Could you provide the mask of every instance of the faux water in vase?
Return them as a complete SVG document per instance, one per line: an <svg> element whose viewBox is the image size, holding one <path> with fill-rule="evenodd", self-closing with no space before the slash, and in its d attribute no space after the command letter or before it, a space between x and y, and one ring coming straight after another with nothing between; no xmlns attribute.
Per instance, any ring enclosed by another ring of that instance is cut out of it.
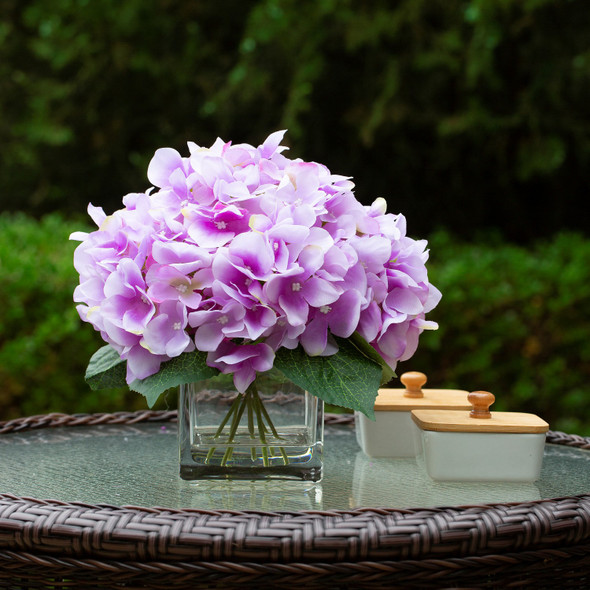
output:
<svg viewBox="0 0 590 590"><path fill-rule="evenodd" d="M323 402L284 378L278 371L273 370L259 375L244 394L239 394L234 386L232 375L222 375L208 380L180 385L179 416L180 476L187 480L220 479L276 479L318 481L322 478L323 432Z"/></svg>

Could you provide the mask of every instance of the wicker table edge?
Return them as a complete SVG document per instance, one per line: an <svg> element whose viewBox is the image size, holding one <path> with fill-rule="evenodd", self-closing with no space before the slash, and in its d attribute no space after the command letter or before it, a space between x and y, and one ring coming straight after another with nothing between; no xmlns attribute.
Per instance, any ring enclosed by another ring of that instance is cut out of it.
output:
<svg viewBox="0 0 590 590"><path fill-rule="evenodd" d="M581 545L590 541L590 494L518 503L407 509L372 507L341 510L283 512L177 509L158 507L99 505L21 497L0 493L0 549L4 550L76 557L172 562L223 561L242 562L358 562L369 560L444 558L501 554L517 551L554 549ZM173 421L177 413L146 411L114 414L50 414L0 422L0 435L30 428L100 424L130 424L148 421ZM549 432L547 442L590 449L590 439L558 432ZM327 423L352 423L351 415L326 415Z"/></svg>

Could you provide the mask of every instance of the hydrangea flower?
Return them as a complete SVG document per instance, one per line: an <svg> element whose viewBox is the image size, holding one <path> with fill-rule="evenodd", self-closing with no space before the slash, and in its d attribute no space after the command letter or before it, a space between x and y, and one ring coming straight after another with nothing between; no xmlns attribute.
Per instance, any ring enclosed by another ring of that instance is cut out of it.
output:
<svg viewBox="0 0 590 590"><path fill-rule="evenodd" d="M381 197L365 207L354 197L352 179L331 173L324 165L285 157L281 142L285 131L274 132L258 147L218 140L208 149L189 141L187 157L168 147L157 150L146 172L152 187L145 192L124 196L123 208L107 216L101 208L89 205L88 212L99 229L87 234L77 232L71 236L80 242L73 259L81 280L73 295L81 318L92 325L127 363L127 383L155 374L164 362L195 349L206 355L208 365L233 376L236 388L243 393L258 375L272 368L275 354L282 347L293 349L300 345L308 356L328 356L339 351L335 337L348 338L358 332L391 367L415 353L421 331L437 327L424 316L437 305L441 293L427 280L427 243L406 236L406 221L402 214L386 213L386 202Z"/></svg>

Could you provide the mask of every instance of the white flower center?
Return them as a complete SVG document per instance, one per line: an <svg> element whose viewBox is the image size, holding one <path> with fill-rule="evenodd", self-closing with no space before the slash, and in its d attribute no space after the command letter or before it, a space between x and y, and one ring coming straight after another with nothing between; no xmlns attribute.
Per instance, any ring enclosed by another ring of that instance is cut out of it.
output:
<svg viewBox="0 0 590 590"><path fill-rule="evenodd" d="M217 228L221 230L226 229L227 226L225 221L216 221L215 224Z"/></svg>
<svg viewBox="0 0 590 590"><path fill-rule="evenodd" d="M333 309L328 305L324 305L319 308L319 311L324 314L328 314Z"/></svg>
<svg viewBox="0 0 590 590"><path fill-rule="evenodd" d="M173 329L176 330L181 330L182 328L181 322L175 322L173 326Z"/></svg>
<svg viewBox="0 0 590 590"><path fill-rule="evenodd" d="M223 325L227 324L229 321L229 319L227 315L221 315L216 321L222 325Z"/></svg>
<svg viewBox="0 0 590 590"><path fill-rule="evenodd" d="M292 285L292 291L294 292L298 292L300 291L302 287L300 282L293 282Z"/></svg>
<svg viewBox="0 0 590 590"><path fill-rule="evenodd" d="M179 284L175 287L178 292L182 294L186 293L188 289L188 286L185 284Z"/></svg>
<svg viewBox="0 0 590 590"><path fill-rule="evenodd" d="M149 304L149 301L145 295L142 295L141 297L141 301L145 304Z"/></svg>

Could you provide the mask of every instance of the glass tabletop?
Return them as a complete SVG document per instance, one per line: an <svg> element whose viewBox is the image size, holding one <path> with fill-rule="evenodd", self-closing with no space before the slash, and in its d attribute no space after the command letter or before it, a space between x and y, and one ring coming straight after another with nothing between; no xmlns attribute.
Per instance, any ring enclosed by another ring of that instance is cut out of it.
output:
<svg viewBox="0 0 590 590"><path fill-rule="evenodd" d="M348 509L361 507L422 508L528 501L584 494L590 492L590 451L558 445L546 444L541 478L535 483L510 483L494 482L476 483L438 482L431 480L415 459L376 459L367 457L357 444L353 425L325 425L324 479L318 483L270 481L266 482L230 481L187 482L178 477L177 426L173 423L148 423L133 425L105 425L34 430L0 436L0 492L30 498L124 506L162 507L174 509L295 511Z"/></svg>

